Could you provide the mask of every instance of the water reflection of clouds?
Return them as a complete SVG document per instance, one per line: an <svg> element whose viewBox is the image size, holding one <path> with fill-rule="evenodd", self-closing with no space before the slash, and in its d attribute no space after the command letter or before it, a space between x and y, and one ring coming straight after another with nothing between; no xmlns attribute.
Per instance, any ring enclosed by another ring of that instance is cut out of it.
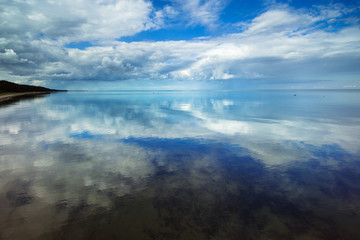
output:
<svg viewBox="0 0 360 240"><path fill-rule="evenodd" d="M211 131L223 134L230 144L237 144L248 149L252 152L257 153L257 157L267 163L274 162L269 160L269 157L275 159L284 159L280 163L285 161L298 160L300 158L294 158L293 154L299 151L293 147L289 149L288 141L294 141L302 151L306 151L306 147L301 147L302 143L311 144L318 147L335 144L354 154L359 154L359 147L360 137L358 133L360 132L360 123L359 119L352 119L353 123L349 124L342 122L342 117L338 122L336 119L314 118L303 118L299 117L289 120L283 120L262 118L253 118L249 121L237 120L231 120L224 118L224 115L219 115L209 114L188 103L185 110L192 114L194 117L202 120L202 125ZM220 112L228 105L226 100L223 102L217 100L214 109ZM287 151L281 151L280 145L284 146L283 150L290 149L287 153L288 157L280 156ZM303 153L301 159L307 159ZM234 114L242 114L242 112L234 112Z"/></svg>
<svg viewBox="0 0 360 240"><path fill-rule="evenodd" d="M273 151L274 146L284 145L284 149L289 149L285 142L290 141L298 142L298 146L303 142L317 146L335 144L352 153L358 153L358 148L360 124L356 124L359 120L355 118L354 123L350 124L335 120L296 116L289 119L282 119L259 117L251 113L251 107L262 109L260 101L251 101L245 104L234 99L209 99L205 98L195 99L191 98L175 99L162 99L149 103L145 101L128 102L123 98L110 105L94 102L81 102L74 105L60 104L54 106L45 104L39 109L24 108L20 109L15 108L13 113L7 113L1 116L32 116L25 122L24 118L8 119L7 124L0 126L2 142L8 144L22 142L26 143L31 138L37 141L52 142L60 141L65 143L75 141L70 137L79 136L84 133L93 136L101 136L105 135L109 138L122 139L131 137L142 138L154 137L163 138L203 138L224 141L230 144L237 144L257 154L260 159L266 161L267 156L274 157L274 153L281 155L284 151ZM17 135L9 137L6 133ZM278 155L278 159L284 158Z"/></svg>
<svg viewBox="0 0 360 240"><path fill-rule="evenodd" d="M325 145L337 145L349 152L355 154L359 152L358 144L359 140L360 124L347 125L340 121L325 119L313 119L309 117L298 117L282 120L270 118L260 118L247 109L255 106L262 108L263 103L258 100L244 103L236 99L226 98L213 99L204 97L200 98L186 97L173 100L168 97L156 99L149 103L145 97L142 101L133 102L133 97L128 101L124 98L117 99L110 105L90 99L73 103L55 103L43 101L38 103L40 107L28 102L9 108L5 108L1 115L3 123L0 128L1 145L8 151L10 145L41 152L47 146L46 152L55 144L61 143L65 146L72 144L81 145L75 152L87 151L85 155L93 155L93 146L105 141L108 145L119 144L118 140L132 138L183 139L187 138L204 139L223 142L232 145L238 145L245 149L254 157L263 161L267 164L281 164L289 161L310 159L313 155L304 144L309 144L318 147ZM120 147L115 148L105 151L106 147L97 150L101 156L108 156L104 153L117 152L121 149L127 149L125 145ZM38 158L35 165L42 166L51 164ZM142 156L136 159L144 159Z"/></svg>
<svg viewBox="0 0 360 240"><path fill-rule="evenodd" d="M55 211L62 209L68 213L75 207L85 203L89 206L102 207L108 209L112 207L114 196L120 197L143 191L150 185L160 186L174 191L185 184L206 194L206 204L216 200L211 194L214 188L224 188L231 194L237 194L240 188L245 186L236 186L231 183L219 186L219 182L227 182L229 178L246 177L250 176L252 180L260 178L266 166L290 166L297 161L306 164L307 160L325 160L321 164L333 165L338 159L331 156L333 149L338 148L351 154L359 154L359 139L360 125L356 116L348 121L297 115L282 120L272 116L261 116L261 110L267 107L266 102L233 98L185 97L163 97L138 99L114 96L108 100L75 98L79 101L59 101L57 94L35 104L30 101L2 109L0 113L0 152L1 176L0 192L5 193L0 198L1 205L12 204L22 206L16 210L18 215L36 219L37 213L26 208L29 201L39 213L46 206L55 206ZM284 191L298 187L296 180L284 176L281 180L281 187ZM305 190L291 193L290 197L304 194ZM352 161L355 157L349 156L340 160ZM234 166L238 172L228 176ZM49 212L48 220L57 215ZM163 188L161 194L169 194ZM64 221L61 217L55 221Z"/></svg>
<svg viewBox="0 0 360 240"><path fill-rule="evenodd" d="M52 143L45 151L39 142L37 148L27 149L23 151L17 148L8 147L2 151L1 160L1 170L5 180L7 175L14 179L23 179L31 182L34 187L32 189L34 195L46 202L54 202L54 198L58 201L62 199L71 199L80 193L82 194L82 198L87 198L87 194L93 194L97 195L96 191L110 189L119 196L127 194L136 190L134 187L138 181L142 181L153 174L154 167L151 161L154 157L154 153L150 151L146 151L138 147L117 142L111 142L97 141L95 142L85 141L73 143ZM95 191L87 191L82 187L91 187ZM127 179L130 181L124 181L119 185L119 179ZM6 186L2 186L1 192L6 192ZM103 205L100 201L95 204Z"/></svg>

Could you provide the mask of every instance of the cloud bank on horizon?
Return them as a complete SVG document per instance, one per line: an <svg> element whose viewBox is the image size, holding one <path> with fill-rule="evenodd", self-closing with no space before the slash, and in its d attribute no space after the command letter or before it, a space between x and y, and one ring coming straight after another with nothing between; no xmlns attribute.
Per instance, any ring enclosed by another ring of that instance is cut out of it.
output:
<svg viewBox="0 0 360 240"><path fill-rule="evenodd" d="M210 89L295 88L329 88L360 87L360 1L312 1L284 0L280 1L258 0L253 1L239 0L118 0L67 0L59 1L16 0L0 2L0 78L23 83L40 84L46 86L73 89Z"/></svg>

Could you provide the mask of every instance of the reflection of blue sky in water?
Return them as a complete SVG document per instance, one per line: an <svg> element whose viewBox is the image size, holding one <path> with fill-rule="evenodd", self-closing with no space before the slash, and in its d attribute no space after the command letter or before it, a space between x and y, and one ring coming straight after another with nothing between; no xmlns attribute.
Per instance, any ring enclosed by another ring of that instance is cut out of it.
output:
<svg viewBox="0 0 360 240"><path fill-rule="evenodd" d="M183 239L190 232L203 239L205 233L219 239L230 238L242 231L245 237L269 237L289 239L296 234L304 237L353 236L360 233L353 226L359 222L359 190L360 94L356 92L296 92L296 96L289 92L147 92L101 93L55 93L48 97L1 108L0 117L1 212L1 227L4 233L2 238L19 238L28 234L35 237L52 230L56 232L64 222L72 234L75 230L69 226L85 220L84 233L91 224L91 216L115 218L111 213L120 213L123 206L139 208L150 216L133 225L139 228L147 226L143 234L161 239L162 234L180 234ZM119 222L129 221L145 214L129 210ZM127 197L133 198L135 206L127 202ZM194 229L183 223L184 217ZM139 199L148 199L138 206ZM170 221L166 227L162 228L164 221ZM99 229L107 229L101 223ZM133 234L130 228L126 234ZM214 216L221 216L215 221Z"/></svg>

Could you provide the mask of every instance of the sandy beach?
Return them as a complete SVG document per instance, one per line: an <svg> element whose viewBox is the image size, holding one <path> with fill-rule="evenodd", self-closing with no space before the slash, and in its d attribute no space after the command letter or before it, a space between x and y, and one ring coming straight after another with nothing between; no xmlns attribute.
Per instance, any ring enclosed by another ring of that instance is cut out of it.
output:
<svg viewBox="0 0 360 240"><path fill-rule="evenodd" d="M3 102L8 101L15 98L25 96L37 95L42 94L46 94L49 92L25 92L23 93L0 93L0 103Z"/></svg>

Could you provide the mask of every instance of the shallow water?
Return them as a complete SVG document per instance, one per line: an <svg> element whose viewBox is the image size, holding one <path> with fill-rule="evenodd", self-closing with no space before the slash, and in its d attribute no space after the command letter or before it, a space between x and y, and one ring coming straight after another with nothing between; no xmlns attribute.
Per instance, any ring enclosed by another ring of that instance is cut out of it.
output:
<svg viewBox="0 0 360 240"><path fill-rule="evenodd" d="M203 92L199 91L144 92L79 92L57 93L0 107L0 239L246 239L360 239L360 143L360 91L311 91Z"/></svg>

